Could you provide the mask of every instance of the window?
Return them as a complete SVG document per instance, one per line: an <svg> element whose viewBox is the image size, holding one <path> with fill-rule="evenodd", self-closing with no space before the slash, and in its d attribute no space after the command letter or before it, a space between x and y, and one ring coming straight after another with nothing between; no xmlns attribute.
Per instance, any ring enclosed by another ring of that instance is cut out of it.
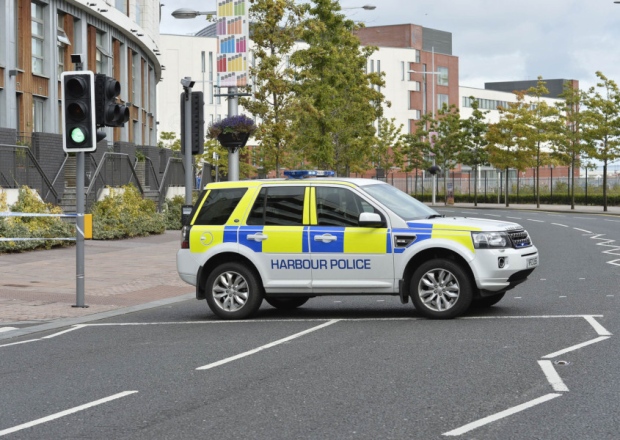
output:
<svg viewBox="0 0 620 440"><path fill-rule="evenodd" d="M213 52L209 52L209 70L208 77L210 86L209 89L209 104L213 104L214 102L214 90L215 84L213 81Z"/></svg>
<svg viewBox="0 0 620 440"><path fill-rule="evenodd" d="M449 105L449 99L448 95L444 94L438 94L437 97L437 103L438 107L436 108L440 109L445 105L447 108Z"/></svg>
<svg viewBox="0 0 620 440"><path fill-rule="evenodd" d="M437 70L438 73L437 78L437 85L445 86L449 86L448 75L448 68L444 67L438 67Z"/></svg>
<svg viewBox="0 0 620 440"><path fill-rule="evenodd" d="M316 187L316 202L317 222L319 226L358 226L359 214L362 212L378 212L368 203L348 189L343 188L325 187Z"/></svg>
<svg viewBox="0 0 620 440"><path fill-rule="evenodd" d="M115 8L120 11L124 14L127 15L127 0L115 0Z"/></svg>
<svg viewBox="0 0 620 440"><path fill-rule="evenodd" d="M33 132L44 132L44 108L45 100L38 98L33 98Z"/></svg>
<svg viewBox="0 0 620 440"><path fill-rule="evenodd" d="M232 189L227 189L211 190L202 207L200 212L196 218L195 225L224 225L232 213L247 190L247 188L234 188Z"/></svg>
<svg viewBox="0 0 620 440"><path fill-rule="evenodd" d="M299 186L293 186L291 187L267 187L262 189L257 198L247 220L247 225L269 225L292 226L299 226L303 225L303 214L305 187Z"/></svg>
<svg viewBox="0 0 620 440"><path fill-rule="evenodd" d="M421 117L421 111L416 109L412 109L411 112L412 112L411 115L413 120L419 120Z"/></svg>
<svg viewBox="0 0 620 440"><path fill-rule="evenodd" d="M96 60L96 73L101 73L106 74L107 58L111 58L107 50L107 41L105 37L105 33L101 31L97 30L96 35L96 55L95 53Z"/></svg>
<svg viewBox="0 0 620 440"><path fill-rule="evenodd" d="M135 7L135 21L138 25L142 26L142 4L141 6L140 2L136 2Z"/></svg>
<svg viewBox="0 0 620 440"><path fill-rule="evenodd" d="M43 5L33 2L31 5L31 22L32 44L32 72L41 75L44 73L44 14Z"/></svg>
<svg viewBox="0 0 620 440"><path fill-rule="evenodd" d="M405 76L406 73L405 68L405 61L401 62L401 81L405 81L406 77Z"/></svg>
<svg viewBox="0 0 620 440"><path fill-rule="evenodd" d="M420 63L420 51L416 49L414 49L414 62L416 63Z"/></svg>
<svg viewBox="0 0 620 440"><path fill-rule="evenodd" d="M58 67L57 71L59 78L61 73L65 71L65 62L67 50L71 43L66 34L64 28L65 14L59 11L58 10L57 17L57 45L58 63Z"/></svg>

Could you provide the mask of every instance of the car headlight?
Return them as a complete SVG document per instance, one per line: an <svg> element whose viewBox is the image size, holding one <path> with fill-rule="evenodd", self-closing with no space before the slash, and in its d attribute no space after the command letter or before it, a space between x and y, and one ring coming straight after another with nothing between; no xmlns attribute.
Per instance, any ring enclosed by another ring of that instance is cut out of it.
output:
<svg viewBox="0 0 620 440"><path fill-rule="evenodd" d="M475 249L502 248L507 248L511 247L511 243L508 234L505 232L472 232L472 238Z"/></svg>

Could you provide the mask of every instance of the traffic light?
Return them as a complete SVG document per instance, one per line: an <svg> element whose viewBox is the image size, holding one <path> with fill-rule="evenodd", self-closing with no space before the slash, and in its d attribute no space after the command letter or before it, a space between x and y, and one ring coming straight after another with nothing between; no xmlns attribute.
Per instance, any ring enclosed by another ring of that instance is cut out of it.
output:
<svg viewBox="0 0 620 440"><path fill-rule="evenodd" d="M125 122L129 121L129 109L124 105L119 103L117 99L121 92L121 86L118 81L104 74L96 74L95 85L96 124L100 127L123 127Z"/></svg>
<svg viewBox="0 0 620 440"><path fill-rule="evenodd" d="M192 92L191 97L191 141L192 155L199 155L204 153L204 143L205 139L204 124L204 105L203 92ZM182 154L185 154L185 143L184 139L185 125L185 91L181 95L181 147Z"/></svg>
<svg viewBox="0 0 620 440"><path fill-rule="evenodd" d="M68 152L91 152L96 150L96 126L94 88L94 74L89 71L68 71L61 74L61 88L63 131L63 151Z"/></svg>

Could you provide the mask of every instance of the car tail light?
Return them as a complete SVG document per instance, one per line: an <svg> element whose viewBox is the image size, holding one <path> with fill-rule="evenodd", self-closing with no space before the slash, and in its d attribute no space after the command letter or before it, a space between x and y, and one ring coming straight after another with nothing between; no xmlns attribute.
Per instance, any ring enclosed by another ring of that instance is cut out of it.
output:
<svg viewBox="0 0 620 440"><path fill-rule="evenodd" d="M190 247L189 242L190 232L191 226L187 225L188 226L183 226L181 230L181 249L189 249Z"/></svg>

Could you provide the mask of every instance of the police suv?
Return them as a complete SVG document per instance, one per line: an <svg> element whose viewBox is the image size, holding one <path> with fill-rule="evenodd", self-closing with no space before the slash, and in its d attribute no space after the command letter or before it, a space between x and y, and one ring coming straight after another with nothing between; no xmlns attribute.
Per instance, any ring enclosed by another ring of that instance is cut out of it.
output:
<svg viewBox="0 0 620 440"><path fill-rule="evenodd" d="M398 295L404 305L410 297L418 313L430 318L447 319L461 315L473 304L479 307L489 307L500 301L506 292L526 280L539 263L539 255L528 234L520 224L493 220L443 216L407 194L383 182L369 179L332 178L328 172L306 171L289 171L287 179L257 180L211 183L202 191L182 231L181 249L177 252L177 270L182 280L196 287L196 299L205 299L213 313L224 319L244 319L256 313L264 298L273 308L288 309L299 307L313 297L328 295Z"/></svg>

